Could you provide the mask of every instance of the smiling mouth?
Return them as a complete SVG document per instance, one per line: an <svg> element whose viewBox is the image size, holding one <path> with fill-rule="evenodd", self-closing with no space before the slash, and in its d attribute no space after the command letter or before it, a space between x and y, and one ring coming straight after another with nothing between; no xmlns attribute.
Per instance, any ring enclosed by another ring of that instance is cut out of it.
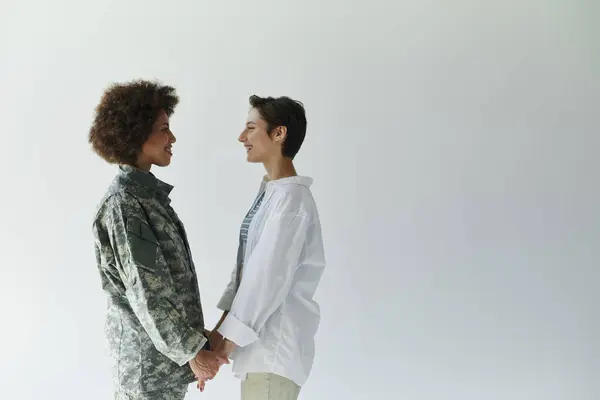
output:
<svg viewBox="0 0 600 400"><path fill-rule="evenodd" d="M171 147L167 147L163 150L165 150L165 152L172 156L173 155L172 150L172 148Z"/></svg>
<svg viewBox="0 0 600 400"><path fill-rule="evenodd" d="M249 152L251 150L252 146L244 146L246 150L246 152Z"/></svg>

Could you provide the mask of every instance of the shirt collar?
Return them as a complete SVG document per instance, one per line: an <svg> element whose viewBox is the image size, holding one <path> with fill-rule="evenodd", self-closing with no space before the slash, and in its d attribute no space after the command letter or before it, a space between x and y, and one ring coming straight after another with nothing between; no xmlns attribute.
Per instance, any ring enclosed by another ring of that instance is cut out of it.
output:
<svg viewBox="0 0 600 400"><path fill-rule="evenodd" d="M279 179L271 181L269 180L268 175L264 175L262 185L267 186L276 186L295 185L299 185L309 187L313 184L313 179L309 177L303 176L293 176Z"/></svg>
<svg viewBox="0 0 600 400"><path fill-rule="evenodd" d="M138 196L147 198L156 197L167 200L169 199L169 195L173 188L174 187L156 178L152 173L142 171L134 167L127 165L119 165L119 171L118 178L120 182Z"/></svg>

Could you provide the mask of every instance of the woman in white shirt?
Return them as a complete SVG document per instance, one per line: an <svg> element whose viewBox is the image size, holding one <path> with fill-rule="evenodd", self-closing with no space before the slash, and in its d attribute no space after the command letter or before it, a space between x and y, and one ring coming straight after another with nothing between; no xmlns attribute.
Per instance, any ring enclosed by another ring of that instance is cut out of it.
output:
<svg viewBox="0 0 600 400"><path fill-rule="evenodd" d="M242 400L297 400L301 387L308 378L314 360L314 339L320 320L319 306L313 298L325 265L322 237L318 212L310 188L313 179L297 175L293 161L304 140L307 124L303 104L286 97L277 98L252 96L250 100L251 109L244 129L238 139L244 144L249 162L263 163L267 173L262 182L257 196L242 223L237 264L232 273L231 280L217 306L225 312L210 336L211 348L234 361L233 373L242 380ZM205 382L198 382L202 389Z"/></svg>

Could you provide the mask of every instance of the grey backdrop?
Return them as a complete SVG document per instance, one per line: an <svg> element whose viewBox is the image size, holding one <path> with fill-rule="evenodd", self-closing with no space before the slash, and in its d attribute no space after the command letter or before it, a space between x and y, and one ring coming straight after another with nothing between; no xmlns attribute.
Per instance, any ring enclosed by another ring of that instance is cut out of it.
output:
<svg viewBox="0 0 600 400"><path fill-rule="evenodd" d="M323 314L314 369L301 399L522 400L588 400L600 398L599 297L600 214L598 112L600 103L598 5L591 1L362 1L351 7L347 1L253 2L138 1L3 1L0 16L0 110L3 143L0 242L2 256L0 397L4 399L108 399L112 395L103 334L104 299L94 261L91 228L94 209L115 171L90 152L86 138L95 105L107 83L135 78L158 78L177 87L182 101L171 123L178 138L173 165L155 174L174 185L173 203L189 230L209 325L219 318L215 306L235 258L238 228L263 173L260 166L246 165L243 148L235 141L245 119L248 94L290 95L305 101L309 122L307 141L297 161L298 171L315 178L314 193L321 211L329 265L318 294ZM226 368L202 395L194 391L188 398L237 399L239 387Z"/></svg>

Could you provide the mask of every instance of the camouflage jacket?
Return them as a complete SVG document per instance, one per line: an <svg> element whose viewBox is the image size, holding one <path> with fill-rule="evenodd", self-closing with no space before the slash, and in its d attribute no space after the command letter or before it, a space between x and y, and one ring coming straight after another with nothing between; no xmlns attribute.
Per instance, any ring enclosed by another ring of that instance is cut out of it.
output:
<svg viewBox="0 0 600 400"><path fill-rule="evenodd" d="M117 389L133 393L144 393L164 389L195 381L188 363L205 345L204 324L197 278L184 227L170 204L169 194L173 187L159 180L152 175L127 166L119 166L119 172L102 201L93 224L93 231L95 239L95 252L103 289L109 298L105 329L113 362L113 370Z"/></svg>

